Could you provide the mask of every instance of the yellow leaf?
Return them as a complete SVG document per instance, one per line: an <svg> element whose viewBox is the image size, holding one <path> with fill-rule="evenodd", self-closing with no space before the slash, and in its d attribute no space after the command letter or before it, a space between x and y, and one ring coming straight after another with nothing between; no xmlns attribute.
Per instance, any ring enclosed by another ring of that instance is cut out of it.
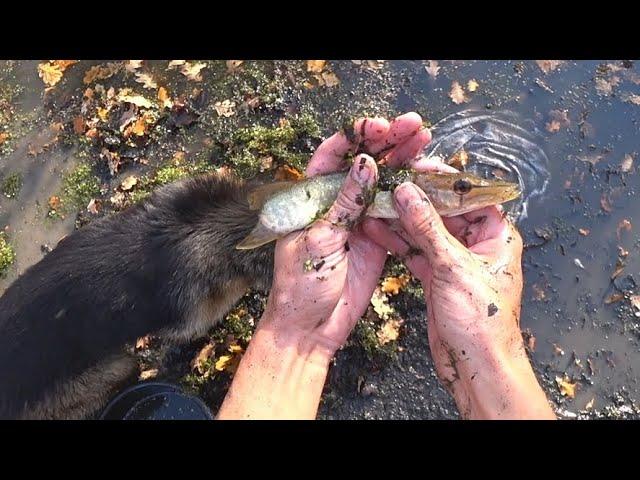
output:
<svg viewBox="0 0 640 480"><path fill-rule="evenodd" d="M214 351L214 344L210 343L203 347L192 361L191 366L192 370L196 370L201 374L205 374L205 364L207 360L211 357Z"/></svg>
<svg viewBox="0 0 640 480"><path fill-rule="evenodd" d="M97 80L103 80L108 78L115 74L121 67L121 65L116 63L109 63L106 65L97 65L90 68L85 74L83 81L85 84L89 84Z"/></svg>
<svg viewBox="0 0 640 480"><path fill-rule="evenodd" d="M97 112L100 119L104 122L105 122L108 120L108 116L109 110L105 108L98 108Z"/></svg>
<svg viewBox="0 0 640 480"><path fill-rule="evenodd" d="M146 98L140 95L132 95L128 94L129 90L127 89L123 89L118 93L117 100L121 102L126 102L134 104L139 107L145 108L149 108L153 107L153 103Z"/></svg>
<svg viewBox="0 0 640 480"><path fill-rule="evenodd" d="M450 93L449 95L451 99L455 104L459 104L464 103L469 101L465 94L463 87L455 80L452 84Z"/></svg>
<svg viewBox="0 0 640 480"><path fill-rule="evenodd" d="M171 108L173 104L166 89L167 88L161 87L158 90L158 99L160 103L160 105L164 108Z"/></svg>
<svg viewBox="0 0 640 480"><path fill-rule="evenodd" d="M410 275L404 274L397 277L386 277L382 283L381 288L382 292L389 293L393 295L397 295L402 288L407 285L410 279Z"/></svg>
<svg viewBox="0 0 640 480"><path fill-rule="evenodd" d="M575 394L576 388L577 383L571 383L570 379L566 375L562 378L557 376L555 379L558 386L561 394L570 398L575 398Z"/></svg>
<svg viewBox="0 0 640 480"><path fill-rule="evenodd" d="M136 176L132 175L124 179L120 186L120 188L124 191L128 191L130 190L137 184L138 180Z"/></svg>
<svg viewBox="0 0 640 480"><path fill-rule="evenodd" d="M134 134L138 136L142 136L146 134L147 123L146 122L144 117L142 117L137 119L131 127L129 131L129 134Z"/></svg>
<svg viewBox="0 0 640 480"><path fill-rule="evenodd" d="M317 73L321 73L323 70L325 66L326 62L326 60L307 60L307 70L308 72Z"/></svg>
<svg viewBox="0 0 640 480"><path fill-rule="evenodd" d="M402 323L400 319L391 319L386 322L376 334L380 344L383 345L395 340L399 337L399 329Z"/></svg>
<svg viewBox="0 0 640 480"><path fill-rule="evenodd" d="M139 376L139 380L142 381L148 380L154 378L158 375L158 369L147 369L149 370L142 371Z"/></svg>
<svg viewBox="0 0 640 480"><path fill-rule="evenodd" d="M229 352L234 353L240 353L244 351L242 347L241 346L236 344L233 344L229 346Z"/></svg>
<svg viewBox="0 0 640 480"><path fill-rule="evenodd" d="M40 77L47 86L53 86L57 84L63 77L63 73L58 65L53 65L47 62L38 65L38 72Z"/></svg>
<svg viewBox="0 0 640 480"><path fill-rule="evenodd" d="M224 371L231 361L233 357L234 356L228 355L224 355L219 357L219 358L216 362L214 368L218 371Z"/></svg>
<svg viewBox="0 0 640 480"><path fill-rule="evenodd" d="M379 287L374 290L372 297L370 301L373 308L378 317L382 319L387 319L390 314L394 313L394 309L388 304L388 297Z"/></svg>
<svg viewBox="0 0 640 480"><path fill-rule="evenodd" d="M228 100L223 101L214 103L214 107L219 116L230 117L236 114L235 107L235 102Z"/></svg>
<svg viewBox="0 0 640 480"><path fill-rule="evenodd" d="M479 84L475 79L471 79L470 81L469 79L467 86L467 90L470 92L475 92L479 86Z"/></svg>
<svg viewBox="0 0 640 480"><path fill-rule="evenodd" d="M206 67L206 63L197 63L193 64L187 62L182 65L181 72L184 75L190 80L197 81L201 81L202 77L200 73L202 69Z"/></svg>
<svg viewBox="0 0 640 480"><path fill-rule="evenodd" d="M157 88L157 84L150 74L142 72L136 72L136 77L135 81L142 84L144 88L150 89L154 89Z"/></svg>

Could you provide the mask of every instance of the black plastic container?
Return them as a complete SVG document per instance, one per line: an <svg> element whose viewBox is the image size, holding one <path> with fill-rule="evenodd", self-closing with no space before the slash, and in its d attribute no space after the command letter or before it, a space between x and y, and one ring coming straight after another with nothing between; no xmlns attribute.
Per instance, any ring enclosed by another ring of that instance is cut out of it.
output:
<svg viewBox="0 0 640 480"><path fill-rule="evenodd" d="M99 417L100 420L213 420L214 416L209 408L198 398L184 394L178 386L157 382L150 382L136 385L123 391L110 402Z"/></svg>

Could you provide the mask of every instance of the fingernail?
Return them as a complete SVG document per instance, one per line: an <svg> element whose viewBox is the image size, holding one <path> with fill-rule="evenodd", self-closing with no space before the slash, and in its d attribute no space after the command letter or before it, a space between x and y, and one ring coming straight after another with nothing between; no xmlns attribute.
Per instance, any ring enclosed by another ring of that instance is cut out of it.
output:
<svg viewBox="0 0 640 480"><path fill-rule="evenodd" d="M415 205L420 205L429 204L429 201L426 195L414 184L410 182L405 182L396 188L394 192L394 197L397 207L402 211L406 211L411 207Z"/></svg>
<svg viewBox="0 0 640 480"><path fill-rule="evenodd" d="M358 157L351 170L353 178L361 185L363 186L368 184L371 178L373 169L367 165L367 157L363 156Z"/></svg>

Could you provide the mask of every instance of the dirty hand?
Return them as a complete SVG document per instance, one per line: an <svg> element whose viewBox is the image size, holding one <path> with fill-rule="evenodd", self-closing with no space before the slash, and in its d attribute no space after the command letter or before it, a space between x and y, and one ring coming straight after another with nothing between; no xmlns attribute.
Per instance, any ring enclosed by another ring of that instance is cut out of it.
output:
<svg viewBox="0 0 640 480"><path fill-rule="evenodd" d="M553 418L552 412L527 358L519 325L521 292L523 283L521 265L522 241L516 229L504 218L497 207L489 207L459 216L443 219L438 214L423 191L408 181L394 191L395 204L400 217L399 223L394 230L380 220L368 219L364 225L365 232L388 250L403 259L415 277L422 282L426 300L429 344L439 378L452 394L463 418Z"/></svg>
<svg viewBox="0 0 640 480"><path fill-rule="evenodd" d="M390 123L380 118L358 120L349 131L337 133L321 144L310 162L306 172L309 177L341 170L347 166L345 158L348 153L356 153L355 159L336 201L326 214L305 230L292 233L276 242L273 283L265 312L237 372L232 385L218 418L314 418L330 361L336 350L343 345L357 321L364 312L376 286L386 258L386 251L362 232L359 222L367 207L367 197L372 193L377 181L377 165L370 156L384 152L389 157L402 160L414 156L431 139L417 114L404 114Z"/></svg>

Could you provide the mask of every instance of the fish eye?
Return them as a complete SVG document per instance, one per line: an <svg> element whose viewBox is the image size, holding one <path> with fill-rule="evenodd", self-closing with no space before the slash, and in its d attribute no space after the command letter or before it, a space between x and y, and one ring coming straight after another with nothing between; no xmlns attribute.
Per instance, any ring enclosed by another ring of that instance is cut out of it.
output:
<svg viewBox="0 0 640 480"><path fill-rule="evenodd" d="M461 179L456 181L453 185L453 189L456 194L463 195L468 193L471 191L472 187L471 183L467 180L465 179Z"/></svg>

